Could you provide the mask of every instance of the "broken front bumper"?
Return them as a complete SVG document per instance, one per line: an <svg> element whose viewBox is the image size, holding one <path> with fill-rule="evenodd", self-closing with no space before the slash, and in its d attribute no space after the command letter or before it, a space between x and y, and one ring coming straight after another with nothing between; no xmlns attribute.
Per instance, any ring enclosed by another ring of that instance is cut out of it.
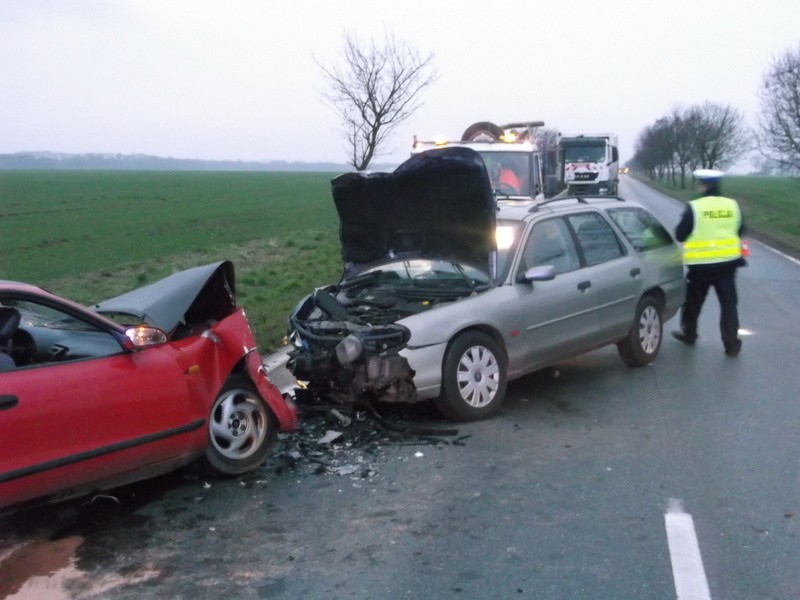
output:
<svg viewBox="0 0 800 600"><path fill-rule="evenodd" d="M393 402L415 402L417 397L413 381L414 372L409 365L408 360L399 353L410 337L409 329L397 324L375 327L355 327L349 323L315 322L311 324L294 323L295 327L290 339L294 347L286 366L298 380L308 381L309 392L322 396L327 396L341 403L354 403L374 401Z"/></svg>

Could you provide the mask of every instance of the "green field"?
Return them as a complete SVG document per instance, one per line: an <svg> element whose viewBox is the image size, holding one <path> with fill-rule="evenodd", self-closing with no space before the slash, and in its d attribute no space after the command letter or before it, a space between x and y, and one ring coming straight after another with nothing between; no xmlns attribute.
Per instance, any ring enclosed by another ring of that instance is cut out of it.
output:
<svg viewBox="0 0 800 600"><path fill-rule="evenodd" d="M338 237L338 221L329 190L333 173L64 171L0 171L0 278L31 282L86 305L150 283L174 271L223 259L231 259L236 266L238 299L246 308L263 352L278 348L285 333L286 317L296 302L315 287L335 280L341 271Z"/></svg>
<svg viewBox="0 0 800 600"><path fill-rule="evenodd" d="M726 176L722 182L722 194L736 199L740 204L748 229L755 235L773 243L795 254L800 253L800 179L783 177ZM686 189L649 180L642 180L650 185L684 201L692 200L698 197L698 191L688 183Z"/></svg>

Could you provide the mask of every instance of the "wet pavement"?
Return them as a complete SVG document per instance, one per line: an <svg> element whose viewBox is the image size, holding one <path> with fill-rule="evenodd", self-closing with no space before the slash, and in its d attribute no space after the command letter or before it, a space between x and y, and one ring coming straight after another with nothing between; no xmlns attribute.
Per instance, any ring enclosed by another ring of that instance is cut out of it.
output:
<svg viewBox="0 0 800 600"><path fill-rule="evenodd" d="M187 544L205 544L217 531L216 523L227 518L239 520L230 507L241 507L243 502L262 504L265 490L290 479L293 483L312 478L368 486L379 482L383 465L401 455L405 460L421 457L435 446L463 446L470 435L462 435L427 405L381 407L381 412L344 406L300 404L301 421L296 432L280 435L265 464L255 471L235 479L210 478L194 465L167 475L57 505L39 507L0 518L0 600L55 599L117 597L124 589L136 589L150 581L155 585L167 578L175 582L177 572L207 571L202 562L192 567L181 557ZM278 531L266 515L259 531L268 534ZM246 567L239 573L244 579L264 576L256 567L250 572Z"/></svg>

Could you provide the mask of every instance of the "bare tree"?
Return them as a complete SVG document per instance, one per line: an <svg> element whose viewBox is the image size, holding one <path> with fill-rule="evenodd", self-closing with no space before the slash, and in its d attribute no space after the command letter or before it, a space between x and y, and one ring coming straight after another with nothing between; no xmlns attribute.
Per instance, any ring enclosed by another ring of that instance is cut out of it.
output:
<svg viewBox="0 0 800 600"><path fill-rule="evenodd" d="M687 114L690 119L690 127L689 134L691 138L695 157L699 162L696 166L704 168L723 168L733 163L748 151L751 147L750 139L746 128L743 123L743 118L740 112L731 106L707 102L700 106L691 107Z"/></svg>
<svg viewBox="0 0 800 600"><path fill-rule="evenodd" d="M686 188L686 172L699 162L692 141L692 133L697 127L695 121L699 116L697 111L675 108L670 117L672 127L674 135L674 160L680 174L681 188Z"/></svg>
<svg viewBox="0 0 800 600"><path fill-rule="evenodd" d="M769 69L763 78L759 93L761 111L758 128L759 150L765 157L778 163L783 171L800 174L800 45L793 51L788 51L772 61Z"/></svg>
<svg viewBox="0 0 800 600"><path fill-rule="evenodd" d="M433 54L423 56L405 42L397 40L391 35L387 35L381 46L372 39L367 43L362 43L353 33L345 32L341 66L325 66L318 62L326 81L327 89L322 95L341 118L350 156L348 162L359 171L366 169L390 134L398 124L409 118L420 106L422 92L437 79L438 75L432 65Z"/></svg>
<svg viewBox="0 0 800 600"><path fill-rule="evenodd" d="M657 179L661 181L670 170L673 162L674 152L674 133L671 129L668 119L662 118L641 132L637 138L635 145L635 152L632 162L636 170L643 171L652 179Z"/></svg>

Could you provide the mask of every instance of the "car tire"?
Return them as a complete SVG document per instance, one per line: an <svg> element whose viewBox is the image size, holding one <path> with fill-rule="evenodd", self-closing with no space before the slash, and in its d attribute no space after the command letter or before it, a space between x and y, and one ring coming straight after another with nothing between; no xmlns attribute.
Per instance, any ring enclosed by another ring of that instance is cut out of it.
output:
<svg viewBox="0 0 800 600"><path fill-rule="evenodd" d="M450 344L443 361L442 392L435 402L438 409L445 417L459 421L476 421L490 417L500 409L505 397L507 374L506 356L500 344L488 334L477 331L469 331L458 336Z"/></svg>
<svg viewBox="0 0 800 600"><path fill-rule="evenodd" d="M240 375L235 375L230 377L219 393L210 411L208 422L208 444L205 455L205 462L211 469L219 474L230 476L240 475L256 468L262 464L277 436L277 426L275 417L247 377Z"/></svg>
<svg viewBox="0 0 800 600"><path fill-rule="evenodd" d="M649 364L654 360L659 352L663 336L663 323L660 304L657 299L647 294L639 302L636 309L633 323L627 336L616 343L621 358L629 367L640 367Z"/></svg>

